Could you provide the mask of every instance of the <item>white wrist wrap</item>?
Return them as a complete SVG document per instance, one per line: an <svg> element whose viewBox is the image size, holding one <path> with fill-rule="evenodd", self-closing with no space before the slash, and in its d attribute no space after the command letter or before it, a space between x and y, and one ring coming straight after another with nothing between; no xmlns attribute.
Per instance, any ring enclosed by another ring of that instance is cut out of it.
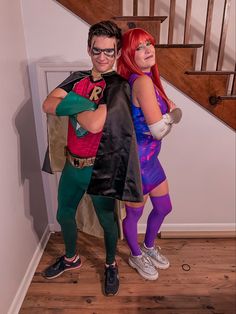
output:
<svg viewBox="0 0 236 314"><path fill-rule="evenodd" d="M155 139L160 140L166 135L170 132L172 126L171 124L167 124L164 119L161 120L153 124L149 125L148 126L150 131L152 135Z"/></svg>

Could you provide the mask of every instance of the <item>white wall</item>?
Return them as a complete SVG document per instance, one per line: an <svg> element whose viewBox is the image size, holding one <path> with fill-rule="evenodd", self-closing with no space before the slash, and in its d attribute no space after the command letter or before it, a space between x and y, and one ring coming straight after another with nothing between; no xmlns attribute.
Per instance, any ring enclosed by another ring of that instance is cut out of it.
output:
<svg viewBox="0 0 236 314"><path fill-rule="evenodd" d="M1 149L0 160L0 171L1 175L0 184L1 201L0 220L0 234L1 272L0 289L1 293L0 302L0 313L6 314L15 297L19 300L23 297L17 288L21 287L23 292L22 279L30 274L29 266L40 250L39 245L48 223L46 207L44 196L39 162L34 119L27 66L27 56L25 46L20 3L16 1L1 0L0 5L0 40L1 44L0 55L0 86L1 111L0 120L1 127L0 138ZM14 313L15 303L10 313Z"/></svg>
<svg viewBox="0 0 236 314"><path fill-rule="evenodd" d="M183 110L183 117L181 123L173 127L172 131L163 141L162 150L160 154L160 159L168 177L173 208L172 212L166 219L161 229L167 231L226 231L234 230L235 226L235 151L235 132L230 128L218 120L192 100L181 93L175 88L168 83L164 81L163 84L168 96ZM142 233L145 229L146 216L143 216L140 221L139 229ZM150 201L146 208L148 213L151 207Z"/></svg>
<svg viewBox="0 0 236 314"><path fill-rule="evenodd" d="M75 62L79 59L88 59L87 54L87 33L90 26L55 1L51 0L38 1L36 0L21 0L22 4L26 42L27 50L30 64L41 61L47 61L58 62L62 61Z"/></svg>
<svg viewBox="0 0 236 314"><path fill-rule="evenodd" d="M81 20L56 2L52 0L36 1L38 0L21 0L26 44L28 56L29 71L30 77L35 117L40 162L42 165L46 147L45 138L46 128L45 123L46 117L43 113L43 122L42 119L42 100L38 91L36 65L41 62L75 62L79 61L86 64L91 64L87 54L87 35L89 27L85 22ZM55 215L56 209L56 196L49 193L50 187L55 181L53 177L43 172L43 181L46 200L48 208L49 224L53 226L57 224ZM42 15L37 13L42 11Z"/></svg>

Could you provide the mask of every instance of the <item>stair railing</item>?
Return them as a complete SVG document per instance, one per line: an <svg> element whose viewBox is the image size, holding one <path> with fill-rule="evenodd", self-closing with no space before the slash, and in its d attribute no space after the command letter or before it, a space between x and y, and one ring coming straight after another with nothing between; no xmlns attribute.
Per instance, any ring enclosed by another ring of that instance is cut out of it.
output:
<svg viewBox="0 0 236 314"><path fill-rule="evenodd" d="M226 71L222 70L225 53L226 39L227 35L229 18L230 16L231 0L224 0L224 6L223 10L221 31L216 64L216 70L207 70L207 64L209 56L209 50L211 43L211 38L212 20L215 0L208 0L206 14L204 40L202 44L189 44L190 39L192 7L192 0L186 0L185 16L184 21L184 25L183 44L173 44L173 36L175 28L176 8L176 0L170 0L168 32L167 44L159 44L160 36L160 32L155 34L157 43L156 47L161 47L170 48L174 47L178 48L185 47L193 47L198 48L203 47L202 53L200 70L189 70L184 73L191 75L229 75L228 85L226 89L228 93L224 95L209 95L209 104L215 105L224 100L232 100L236 99L235 80L236 72L236 68ZM155 7L158 3L158 0L149 0L149 16L138 16L139 3L138 0L133 0L133 18L139 18L150 23L150 17L155 17ZM120 0L121 12L123 11L123 0ZM138 26L134 22L129 26L134 27ZM163 16L162 22L165 20ZM123 18L127 18L127 16Z"/></svg>

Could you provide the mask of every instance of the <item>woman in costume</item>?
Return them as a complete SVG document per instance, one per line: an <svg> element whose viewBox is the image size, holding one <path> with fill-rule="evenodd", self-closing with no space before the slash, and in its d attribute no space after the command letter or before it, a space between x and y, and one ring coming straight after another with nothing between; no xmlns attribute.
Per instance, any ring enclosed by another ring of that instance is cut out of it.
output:
<svg viewBox="0 0 236 314"><path fill-rule="evenodd" d="M123 228L124 234L131 252L129 259L129 265L138 271L140 275L146 279L153 280L158 279L158 273L157 268L163 269L167 269L170 263L166 257L160 253L160 248L155 246L154 242L164 218L169 214L172 208L170 199L167 179L164 171L158 159L161 147L161 141L164 136L169 133L172 127L173 123L178 123L182 115L181 110L175 106L173 102L168 99L161 83L158 70L155 59L155 40L151 35L142 29L135 28L124 33L122 41L122 51L121 56L118 60L118 73L128 80L130 85L132 94L131 103L132 114L138 145L139 161L140 161L144 201L139 203L129 202L126 203L126 216L123 222ZM149 195L153 206L147 220L147 228L143 244L139 246L137 235L137 227L138 221L142 215L144 206Z"/></svg>

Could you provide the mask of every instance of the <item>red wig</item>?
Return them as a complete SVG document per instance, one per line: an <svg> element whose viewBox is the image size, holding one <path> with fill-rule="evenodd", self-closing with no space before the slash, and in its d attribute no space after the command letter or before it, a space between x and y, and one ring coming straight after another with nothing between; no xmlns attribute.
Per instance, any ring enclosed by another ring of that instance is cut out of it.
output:
<svg viewBox="0 0 236 314"><path fill-rule="evenodd" d="M123 34L122 39L122 44L121 55L117 62L117 72L126 79L128 80L131 74L145 75L140 69L137 65L134 60L135 52L138 46L143 42L150 41L152 45L155 45L155 40L153 36L144 30L140 28L135 28L129 30ZM168 105L169 102L160 80L160 77L158 69L157 64L154 64L151 69L153 82L157 88L161 96L166 100Z"/></svg>

